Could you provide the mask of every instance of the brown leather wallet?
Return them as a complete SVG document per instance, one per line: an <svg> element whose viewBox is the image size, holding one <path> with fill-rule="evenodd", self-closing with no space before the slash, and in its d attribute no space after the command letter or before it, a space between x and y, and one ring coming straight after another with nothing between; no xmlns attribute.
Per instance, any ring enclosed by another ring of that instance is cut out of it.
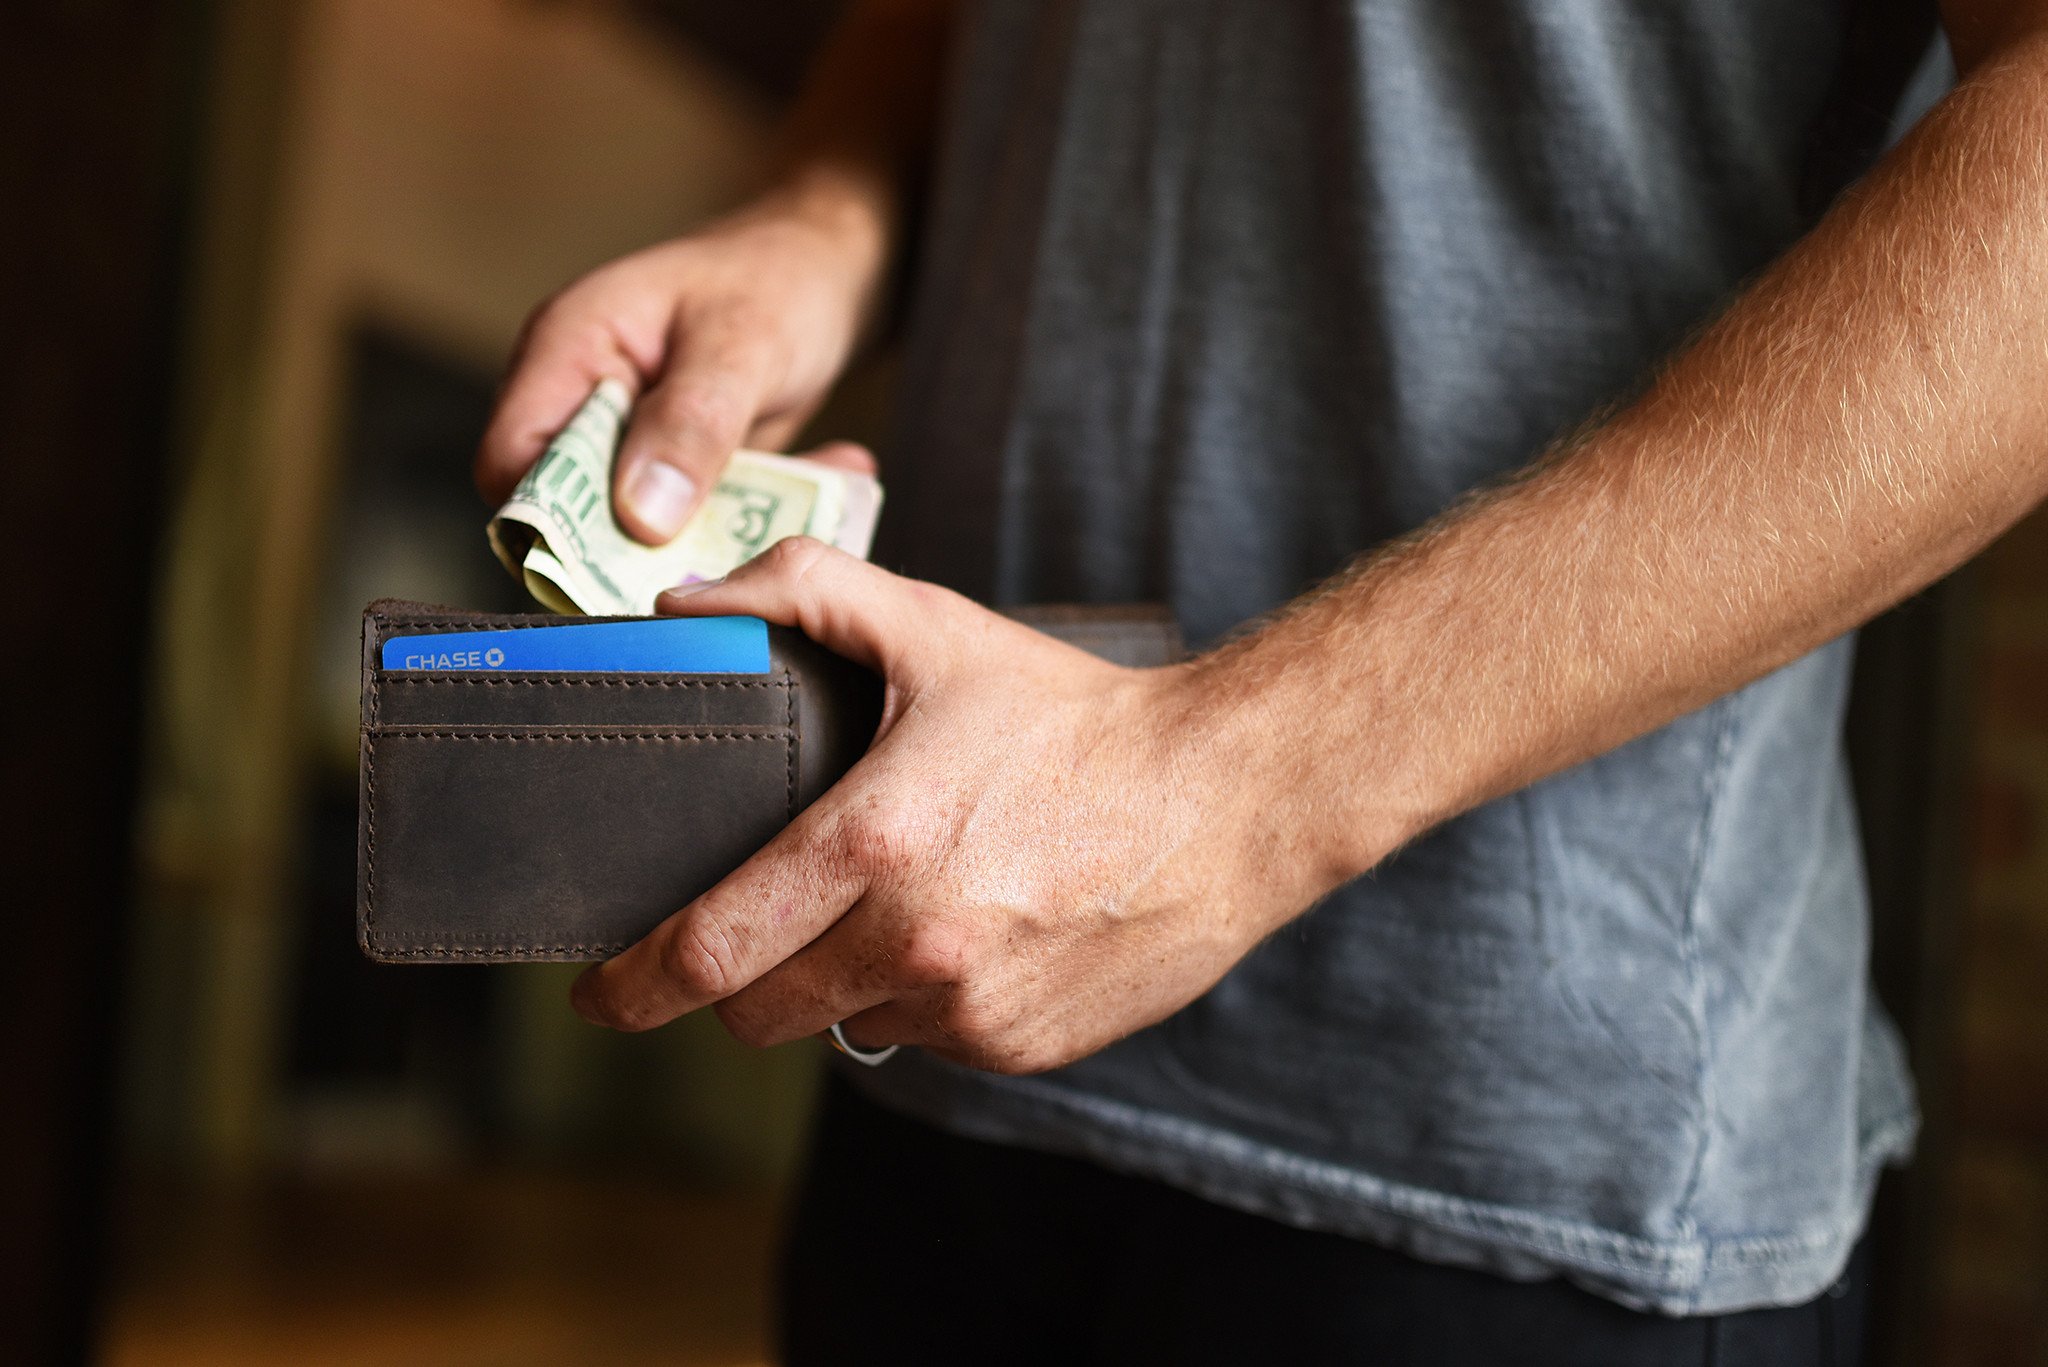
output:
<svg viewBox="0 0 2048 1367"><path fill-rule="evenodd" d="M880 679L788 629L770 627L771 670L766 675L384 670L382 643L395 634L564 625L553 615L498 616L383 599L365 609L359 786L357 941L368 957L384 962L589 961L620 952L740 864L859 760L880 720ZM1182 654L1172 617L1158 608L1040 607L1012 610L1010 616L1108 659L1134 666L1162 665Z"/></svg>

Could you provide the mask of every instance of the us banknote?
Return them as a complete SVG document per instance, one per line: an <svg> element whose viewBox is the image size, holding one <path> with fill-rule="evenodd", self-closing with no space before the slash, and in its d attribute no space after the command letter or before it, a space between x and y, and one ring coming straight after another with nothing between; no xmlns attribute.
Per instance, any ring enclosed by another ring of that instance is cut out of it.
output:
<svg viewBox="0 0 2048 1367"><path fill-rule="evenodd" d="M715 487L673 540L658 547L635 541L618 525L611 509L612 465L631 405L623 385L609 379L600 383L487 526L490 543L498 558L540 604L556 612L598 615L646 615L663 589L720 577L787 535L810 535L865 559L883 498L876 479L789 457L745 450L735 453Z"/></svg>

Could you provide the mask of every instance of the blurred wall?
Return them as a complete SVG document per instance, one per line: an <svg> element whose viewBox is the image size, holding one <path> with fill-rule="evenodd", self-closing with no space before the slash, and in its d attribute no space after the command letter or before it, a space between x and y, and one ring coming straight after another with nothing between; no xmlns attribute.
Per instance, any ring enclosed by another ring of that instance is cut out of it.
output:
<svg viewBox="0 0 2048 1367"><path fill-rule="evenodd" d="M27 0L6 8L0 54L0 409L9 416L0 467L8 502L8 591L20 639L0 668L0 855L7 948L0 960L0 1070L7 1107L0 1131L0 1363L82 1362L105 1272L109 1102L129 905L145 631L137 605L148 598L163 466L184 204L182 171L192 150L189 10L178 0Z"/></svg>
<svg viewBox="0 0 2048 1367"><path fill-rule="evenodd" d="M1948 1078L1929 1100L1933 1147L1923 1154L1943 1188L1945 1211L1934 1252L1937 1302L1935 1361L1960 1367L2037 1367L2048 1362L2048 510L2040 510L1991 548L1971 572L1975 600L1964 699L1971 717L1967 761L1972 777L1967 876L1958 892L1953 981L1947 989Z"/></svg>
<svg viewBox="0 0 2048 1367"><path fill-rule="evenodd" d="M144 831L145 913L137 938L130 1111L139 1150L244 1171L274 1157L290 1126L279 1084L298 910L293 900L306 788L321 763L353 765L352 685L325 708L315 664L336 628L316 611L335 564L373 583L381 570L330 534L352 473L338 458L354 345L366 329L382 330L477 376L495 375L525 314L542 297L591 265L699 222L740 195L762 158L768 112L759 98L675 42L609 5L512 0L309 0L296 6L233 0L217 9L180 422L185 457L168 517ZM480 533L473 543L421 552L483 555ZM434 456L465 469L466 443Z"/></svg>

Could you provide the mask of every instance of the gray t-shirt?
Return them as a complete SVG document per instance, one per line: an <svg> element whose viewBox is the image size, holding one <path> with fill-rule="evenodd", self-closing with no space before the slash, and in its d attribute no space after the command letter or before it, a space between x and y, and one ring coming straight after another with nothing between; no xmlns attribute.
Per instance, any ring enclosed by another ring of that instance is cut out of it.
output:
<svg viewBox="0 0 2048 1367"><path fill-rule="evenodd" d="M884 559L991 601L1167 601L1197 643L1266 610L1504 471L1616 398L1811 222L1802 187L1844 46L1844 5L1825 0L986 0L968 5L919 272ZM1910 1145L1914 1107L1896 1039L1867 992L1867 909L1839 738L1851 645L1844 639L1632 744L1454 820L1285 930L1175 1018L1051 1076L999 1080L912 1054L856 1078L877 1099L967 1134L1078 1154L1257 1212L1519 1277L1561 1274L1626 1304L1680 1314L1806 1300L1834 1279L1862 1225L1876 1169Z"/></svg>

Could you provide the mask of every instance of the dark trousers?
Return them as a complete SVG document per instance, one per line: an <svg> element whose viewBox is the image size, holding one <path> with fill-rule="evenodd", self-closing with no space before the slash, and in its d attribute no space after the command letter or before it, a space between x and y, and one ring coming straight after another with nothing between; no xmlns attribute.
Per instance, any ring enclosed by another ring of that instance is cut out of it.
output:
<svg viewBox="0 0 2048 1367"><path fill-rule="evenodd" d="M1524 1283L1412 1259L1353 1239L1303 1231L1078 1161L955 1137L878 1108L834 1076L828 1083L782 1255L778 1330L785 1367L942 1364L1366 1364L1384 1367L1606 1367L1845 1367L1859 1363L1866 1273L1861 1249L1840 1284L1806 1305L1685 1319L1631 1311L1558 1280Z"/></svg>

